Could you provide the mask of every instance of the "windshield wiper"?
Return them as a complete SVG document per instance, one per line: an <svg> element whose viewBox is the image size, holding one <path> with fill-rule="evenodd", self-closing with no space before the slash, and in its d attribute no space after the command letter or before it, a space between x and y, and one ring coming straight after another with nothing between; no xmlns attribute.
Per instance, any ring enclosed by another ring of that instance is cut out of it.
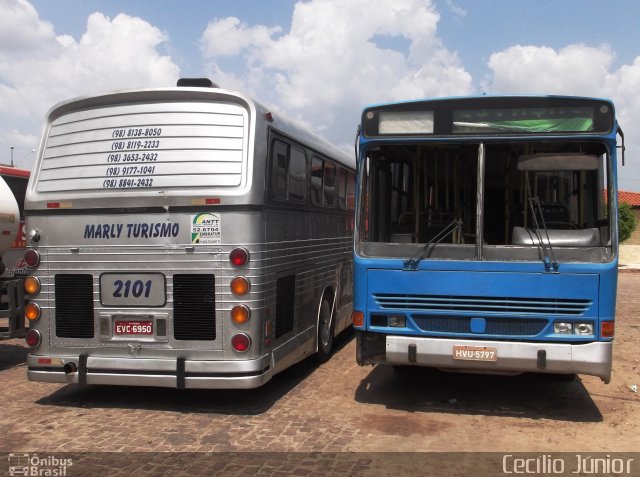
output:
<svg viewBox="0 0 640 477"><path fill-rule="evenodd" d="M403 270L416 270L421 260L431 255L436 245L443 241L448 236L458 229L462 227L463 222L462 219L456 218L427 243L412 257L404 262Z"/></svg>
<svg viewBox="0 0 640 477"><path fill-rule="evenodd" d="M558 262L556 261L552 245L544 217L543 209L537 196L532 196L529 181L528 170L526 173L526 185L529 205L532 213L534 224L534 231L535 235L538 240L537 246L546 270L548 272L552 271L557 272L559 268ZM548 252L542 236L540 232L540 226L538 220L538 213L539 215L548 246Z"/></svg>

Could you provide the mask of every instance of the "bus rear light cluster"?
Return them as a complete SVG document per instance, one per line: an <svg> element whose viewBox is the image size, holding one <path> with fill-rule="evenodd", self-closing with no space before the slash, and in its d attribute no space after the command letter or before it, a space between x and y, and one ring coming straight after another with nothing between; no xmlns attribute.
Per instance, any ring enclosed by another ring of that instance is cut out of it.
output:
<svg viewBox="0 0 640 477"><path fill-rule="evenodd" d="M249 321L251 316L250 310L247 306L243 305L237 305L232 308L231 313L231 318L234 323L239 324L243 324Z"/></svg>
<svg viewBox="0 0 640 477"><path fill-rule="evenodd" d="M25 339L26 343L29 347L34 348L39 346L41 342L41 335L39 331L34 329L29 329L25 335Z"/></svg>
<svg viewBox="0 0 640 477"><path fill-rule="evenodd" d="M250 283L246 277L239 276L234 278L231 282L230 287L233 294L237 296L242 296L247 294L250 288Z"/></svg>
<svg viewBox="0 0 640 477"><path fill-rule="evenodd" d="M34 268L38 266L40 262L40 255L38 251L34 249L28 249L25 253L23 258L27 266L31 268Z"/></svg>
<svg viewBox="0 0 640 477"><path fill-rule="evenodd" d="M250 348L251 344L251 339L245 334L241 333L233 336L231 342L232 346L235 351L240 353L245 352Z"/></svg>
<svg viewBox="0 0 640 477"><path fill-rule="evenodd" d="M249 252L244 248L235 248L230 252L229 257L230 262L235 266L238 267L244 266L249 260Z"/></svg>

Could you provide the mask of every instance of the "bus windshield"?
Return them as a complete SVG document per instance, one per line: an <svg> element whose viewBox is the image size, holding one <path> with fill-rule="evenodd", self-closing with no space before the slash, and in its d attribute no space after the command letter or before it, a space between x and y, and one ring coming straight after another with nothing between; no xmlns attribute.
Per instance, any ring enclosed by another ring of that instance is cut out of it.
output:
<svg viewBox="0 0 640 477"><path fill-rule="evenodd" d="M611 260L611 240L607 194L608 187L607 166L609 155L604 144L593 142L510 142L487 143L444 143L397 142L372 146L366 151L359 238L360 252L368 256L395 257L412 257L418 249L437 241L426 258L532 260L538 260L540 242L551 245L564 260L601 262ZM443 235L454 221L458 225Z"/></svg>

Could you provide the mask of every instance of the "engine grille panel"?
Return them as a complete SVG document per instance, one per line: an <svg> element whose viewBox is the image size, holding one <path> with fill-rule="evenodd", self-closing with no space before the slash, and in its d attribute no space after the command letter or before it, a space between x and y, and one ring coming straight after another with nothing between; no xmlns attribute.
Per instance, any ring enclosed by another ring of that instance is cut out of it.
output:
<svg viewBox="0 0 640 477"><path fill-rule="evenodd" d="M277 279L276 306L276 313L275 336L277 338L293 330L294 322L295 290L295 283L296 285L295 274Z"/></svg>
<svg viewBox="0 0 640 477"><path fill-rule="evenodd" d="M180 340L212 341L216 339L215 287L215 276L210 274L178 274L173 276L173 298L174 314L173 318L174 338Z"/></svg>
<svg viewBox="0 0 640 477"><path fill-rule="evenodd" d="M55 312L56 336L64 338L94 338L94 332L93 277L89 274L57 274L55 278Z"/></svg>

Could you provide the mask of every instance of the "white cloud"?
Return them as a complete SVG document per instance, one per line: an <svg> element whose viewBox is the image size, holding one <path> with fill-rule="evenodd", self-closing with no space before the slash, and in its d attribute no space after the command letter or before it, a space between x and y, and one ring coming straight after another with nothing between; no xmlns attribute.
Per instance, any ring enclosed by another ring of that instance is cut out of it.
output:
<svg viewBox="0 0 640 477"><path fill-rule="evenodd" d="M307 2L298 2L295 6L290 30L286 32L262 25L249 26L232 17L210 22L200 41L204 56L210 60L210 72L221 86L241 88L274 105L293 118L303 118L333 141L344 144L352 143L362 107L368 103L421 97L467 93L471 91L471 78L461 64L456 54L446 49L436 34L439 15L430 0L349 0L314 0ZM230 52L242 55L245 67L241 74L230 75L220 64ZM404 51L378 46L375 40L381 37L400 37L408 41L408 49ZM227 44L238 38L233 48Z"/></svg>
<svg viewBox="0 0 640 477"><path fill-rule="evenodd" d="M67 35L56 35L52 25L39 19L37 12L26 0L5 0L0 5L0 163L8 160L9 145L15 145L16 158L35 147L45 112L56 103L74 97L123 88L165 86L173 85L179 75L178 68L169 57L160 55L158 48L168 39L160 30L141 19L122 14L111 19L98 12L88 17L86 31L78 41ZM27 154L19 166L30 167L33 155Z"/></svg>
<svg viewBox="0 0 640 477"><path fill-rule="evenodd" d="M615 55L609 46L592 47L576 43L559 50L547 47L517 45L491 55L488 64L492 72L492 91L499 93L536 93L604 97L612 99L617 109L617 115L621 126L626 133L627 161L625 168L619 171L621 189L640 190L640 162L634 157L640 157L640 138L632 132L640 128L640 56L631 64L614 69Z"/></svg>

